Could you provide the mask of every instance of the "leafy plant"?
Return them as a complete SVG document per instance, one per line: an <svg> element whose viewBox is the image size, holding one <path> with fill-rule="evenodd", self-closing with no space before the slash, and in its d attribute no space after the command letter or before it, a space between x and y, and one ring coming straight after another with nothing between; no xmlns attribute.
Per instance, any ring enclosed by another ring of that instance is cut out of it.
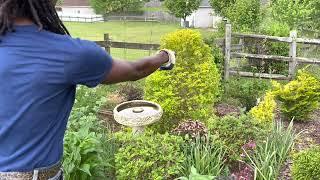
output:
<svg viewBox="0 0 320 180"><path fill-rule="evenodd" d="M241 78L234 78L236 79L231 79L227 82L225 84L225 91L224 93L225 99L232 98L239 99L239 100L246 109L248 112L252 107L256 106L258 98L262 97L269 88L270 90L270 83L266 81L264 81L260 79L254 79L250 80Z"/></svg>
<svg viewBox="0 0 320 180"><path fill-rule="evenodd" d="M114 173L114 154L116 150L116 146L111 135L100 122L95 115L102 105L106 102L106 98L101 97L100 93L102 94L106 93L109 89L102 88L90 89L80 85L77 89L77 95L74 107L70 117L64 142L64 152L63 163L65 179L86 179L99 178L108 176L112 177Z"/></svg>
<svg viewBox="0 0 320 180"><path fill-rule="evenodd" d="M303 151L294 155L293 158L293 165L292 170L293 178L296 180L315 179L320 179L320 146L316 146L309 149Z"/></svg>
<svg viewBox="0 0 320 180"><path fill-rule="evenodd" d="M169 34L162 39L161 48L171 49L177 53L177 62L175 68L171 71L159 71L150 76L146 79L145 92L145 99L159 103L164 108L164 116L160 122L155 124L156 125L152 127L159 132L169 131L179 124L180 120L187 119L205 119L212 114L212 107L219 94L220 88L220 81L221 77L216 66L213 61L213 57L210 48L203 41L199 32L188 30L180 30Z"/></svg>
<svg viewBox="0 0 320 180"><path fill-rule="evenodd" d="M190 171L190 167L194 167L200 174L204 174L216 177L226 172L226 168L224 164L225 160L225 151L221 143L217 143L213 136L209 135L207 137L203 136L197 136L194 140L190 139L185 143L183 148L184 150L184 156L187 157L183 167L182 174L187 175L194 172Z"/></svg>
<svg viewBox="0 0 320 180"><path fill-rule="evenodd" d="M211 119L210 121L209 127L211 134L216 135L219 140L225 145L228 157L232 161L240 159L240 155L242 151L242 146L251 141L252 140L257 141L261 141L267 132L268 131L255 122L253 118L249 115L242 115L238 118L233 116L226 116L222 118L215 119Z"/></svg>
<svg viewBox="0 0 320 180"><path fill-rule="evenodd" d="M105 173L108 171L112 171L112 167L113 155L115 150L115 146L111 138L106 135L106 133L101 132L97 131L97 127L102 127L97 122L96 116L91 115L87 115L89 116L84 116L79 119L73 119L69 124L69 128L66 134L64 142L64 155L63 164L65 176L65 179L69 180L78 179L88 179L100 177L105 177ZM76 130L73 128L79 128Z"/></svg>
<svg viewBox="0 0 320 180"><path fill-rule="evenodd" d="M306 26L312 22L312 14L315 10L313 4L313 0L298 0L292 1L294 0L273 0L272 3L272 17L280 22L288 24L292 29L296 29L300 27Z"/></svg>
<svg viewBox="0 0 320 180"><path fill-rule="evenodd" d="M247 157L249 158L251 167L255 170L255 179L262 180L277 179L283 164L285 161L294 144L295 134L293 131L293 123L292 121L288 128L284 128L283 124L279 121L274 127L270 134L268 136L266 140L262 143L258 143L257 147L253 154L249 153L245 150Z"/></svg>
<svg viewBox="0 0 320 180"><path fill-rule="evenodd" d="M259 25L261 21L261 17L260 0L235 0L235 3L230 6L226 11L226 17L230 20L232 24L234 29L242 31L249 31L255 29Z"/></svg>
<svg viewBox="0 0 320 180"><path fill-rule="evenodd" d="M190 120L181 123L172 131L174 135L175 134L183 137L187 135L193 137L191 138L195 138L200 135L200 136L204 136L207 135L208 131L204 123L197 121Z"/></svg>
<svg viewBox="0 0 320 180"><path fill-rule="evenodd" d="M294 119L303 121L307 121L311 113L319 107L320 95L320 82L312 75L304 71L299 70L296 80L294 80L283 86L276 82L274 82L274 93L279 101L281 101L281 110L284 115L290 119L294 118Z"/></svg>
<svg viewBox="0 0 320 180"><path fill-rule="evenodd" d="M165 4L166 7L170 12L172 14L176 17L178 18L182 18L186 23L186 18L199 8L201 0L165 0L164 4Z"/></svg>
<svg viewBox="0 0 320 180"><path fill-rule="evenodd" d="M133 136L130 132L130 134L121 132L117 134L117 140L120 144L120 147L118 151L115 156L116 167L117 171L116 173L117 179L169 179L176 178L180 171L182 164L185 160L185 158L181 149L180 146L183 142L182 138L178 136L174 136L167 134L154 134L150 132L140 136Z"/></svg>
<svg viewBox="0 0 320 180"><path fill-rule="evenodd" d="M235 4L236 0L211 0L209 1L212 7L215 11L216 13L225 17L228 16L226 15L229 8L234 4Z"/></svg>
<svg viewBox="0 0 320 180"><path fill-rule="evenodd" d="M273 124L274 118L275 117L276 103L275 98L271 91L270 91L268 92L267 92L263 100L258 106L254 107L250 110L250 113L255 120L261 125L266 127L266 128L270 127L271 128Z"/></svg>
<svg viewBox="0 0 320 180"><path fill-rule="evenodd" d="M204 175L202 175L198 173L196 168L192 166L190 170L191 172L189 176L190 177L181 177L176 180L210 180L214 179L214 176Z"/></svg>

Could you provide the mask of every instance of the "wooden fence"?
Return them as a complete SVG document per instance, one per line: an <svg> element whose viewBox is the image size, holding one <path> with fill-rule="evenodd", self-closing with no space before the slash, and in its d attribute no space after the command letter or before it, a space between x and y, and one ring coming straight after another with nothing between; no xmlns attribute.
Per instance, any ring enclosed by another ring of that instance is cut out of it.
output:
<svg viewBox="0 0 320 180"><path fill-rule="evenodd" d="M159 49L160 45L158 44L154 44L136 43L125 42L115 41L111 40L109 34L105 34L104 37L104 41L96 41L97 44L106 49L106 50L110 55L111 51L111 48L119 48L128 49L145 50L155 50Z"/></svg>
<svg viewBox="0 0 320 180"><path fill-rule="evenodd" d="M101 16L96 16L86 17L82 16L82 17L75 16L59 15L60 19L65 22L85 22L89 23L100 22L104 22L104 18Z"/></svg>
<svg viewBox="0 0 320 180"><path fill-rule="evenodd" d="M248 34L232 33L231 24L226 24L226 29L225 38L219 41L219 39L216 43L221 46L224 50L225 61L224 66L224 79L228 80L230 76L235 75L246 77L256 77L268 79L287 80L292 79L297 70L297 66L301 64L316 64L320 65L320 59L312 58L297 57L297 44L300 43L310 45L320 45L320 39L315 39L297 38L297 32L293 30L290 34L290 37L281 37L261 35L252 34ZM289 66L288 68L289 72L288 76L280 74L257 73L249 72L235 71L230 68L230 61L234 58L242 58L255 59L261 61L275 61L288 62ZM289 57L273 55L255 54L244 53L243 50L245 48L244 39L257 39L270 41L275 42L281 42L288 43L290 46ZM115 41L111 40L109 34L104 34L104 41L96 41L97 44L106 49L106 50L110 55L112 48L134 49L139 50L158 50L161 45L157 44L134 43ZM233 40L232 38L238 38L240 39L238 44L232 44Z"/></svg>
<svg viewBox="0 0 320 180"><path fill-rule="evenodd" d="M224 48L225 61L224 68L224 79L227 80L229 79L230 75L238 75L244 77L258 77L263 78L283 80L287 80L292 79L297 69L297 65L304 64L320 64L320 59L313 58L309 58L297 57L297 43L312 45L320 45L320 39L314 39L298 38L296 31L290 31L290 37L281 37L261 35L251 34L232 33L232 28L231 24L226 24L225 31L225 37L222 42L217 41L217 43ZM289 63L289 76L278 74L257 73L236 71L230 69L230 60L234 58L243 58L254 59L262 61L280 61ZM290 44L289 57L272 55L252 54L247 53L243 53L245 39L257 39L275 42L282 42ZM238 44L232 44L234 38L238 38L240 39ZM240 50L240 52L233 52L236 50Z"/></svg>

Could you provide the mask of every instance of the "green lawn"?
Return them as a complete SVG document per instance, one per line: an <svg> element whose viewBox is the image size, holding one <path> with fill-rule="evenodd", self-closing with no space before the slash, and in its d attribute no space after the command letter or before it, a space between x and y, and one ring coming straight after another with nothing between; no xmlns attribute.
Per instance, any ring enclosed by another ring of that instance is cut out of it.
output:
<svg viewBox="0 0 320 180"><path fill-rule="evenodd" d="M65 24L70 31L73 36L78 37L85 39L92 40L103 40L104 34L109 32L111 39L118 41L132 42L149 43L159 43L161 36L168 33L176 30L180 28L178 24L166 24L154 22L133 22L115 21L110 22L94 23L82 23L66 22Z"/></svg>
<svg viewBox="0 0 320 180"><path fill-rule="evenodd" d="M181 28L178 24L169 24L154 22L136 22L114 21L110 21L112 22L86 23L65 22L65 24L69 30L72 36L88 40L97 41L103 40L105 33L109 33L112 40L119 41L127 42L150 43L159 43L162 36L168 33L172 32ZM120 49L111 48L111 55L115 58L131 60L135 60L140 58L154 54L155 52L146 51L142 50ZM205 30L199 30L204 36L210 34Z"/></svg>

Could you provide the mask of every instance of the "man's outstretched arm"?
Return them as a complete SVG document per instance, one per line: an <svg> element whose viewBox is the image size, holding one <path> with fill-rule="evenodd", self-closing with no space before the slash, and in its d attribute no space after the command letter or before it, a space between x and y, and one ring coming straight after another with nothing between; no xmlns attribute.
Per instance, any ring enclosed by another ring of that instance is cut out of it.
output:
<svg viewBox="0 0 320 180"><path fill-rule="evenodd" d="M110 72L106 75L105 79L102 84L113 84L128 81L135 81L143 78L148 76L157 70L164 64L168 62L169 60L169 56L166 52L162 51L160 53L154 56L144 58L140 60L133 62L124 61L118 60L113 60L112 68Z"/></svg>

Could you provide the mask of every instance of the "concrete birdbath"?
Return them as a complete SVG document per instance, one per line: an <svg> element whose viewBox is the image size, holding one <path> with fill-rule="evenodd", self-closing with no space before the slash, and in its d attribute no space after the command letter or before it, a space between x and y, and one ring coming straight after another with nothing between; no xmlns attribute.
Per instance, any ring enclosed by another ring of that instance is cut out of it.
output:
<svg viewBox="0 0 320 180"><path fill-rule="evenodd" d="M115 107L114 112L114 118L118 123L132 128L133 132L135 135L143 133L146 126L150 125L160 120L162 116L163 112L161 106L155 103L147 101L141 100L137 100L133 101L125 102Z"/></svg>

